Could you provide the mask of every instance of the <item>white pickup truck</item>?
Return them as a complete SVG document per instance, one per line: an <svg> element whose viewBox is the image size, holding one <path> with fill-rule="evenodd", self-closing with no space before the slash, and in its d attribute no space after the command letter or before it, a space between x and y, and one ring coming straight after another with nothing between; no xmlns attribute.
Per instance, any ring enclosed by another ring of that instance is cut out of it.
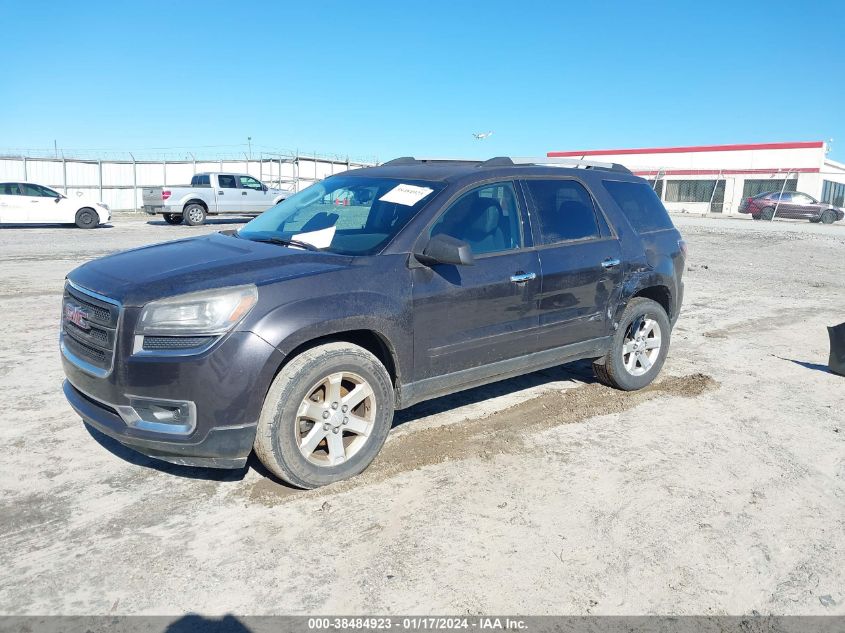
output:
<svg viewBox="0 0 845 633"><path fill-rule="evenodd" d="M289 196L292 192L269 188L254 177L246 174L205 172L193 175L190 186L144 187L142 191L143 210L150 215L162 214L167 223L174 224L184 223L192 226L204 224L208 215L222 214L257 215Z"/></svg>

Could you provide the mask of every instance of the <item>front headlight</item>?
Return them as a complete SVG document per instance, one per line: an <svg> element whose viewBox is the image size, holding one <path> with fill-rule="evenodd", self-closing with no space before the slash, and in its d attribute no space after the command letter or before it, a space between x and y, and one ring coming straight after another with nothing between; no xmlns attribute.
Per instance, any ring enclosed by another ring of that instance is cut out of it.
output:
<svg viewBox="0 0 845 633"><path fill-rule="evenodd" d="M257 286L251 285L240 286L186 294L149 303L143 309L136 328L136 334L143 335L175 336L196 335L219 335L229 331L248 314L258 300Z"/></svg>

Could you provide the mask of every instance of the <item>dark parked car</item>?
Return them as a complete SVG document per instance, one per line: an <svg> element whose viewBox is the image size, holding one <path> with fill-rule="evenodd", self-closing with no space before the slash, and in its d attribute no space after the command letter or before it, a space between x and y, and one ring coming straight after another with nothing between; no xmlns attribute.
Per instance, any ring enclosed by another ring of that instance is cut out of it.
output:
<svg viewBox="0 0 845 633"><path fill-rule="evenodd" d="M776 217L796 219L807 219L815 223L821 222L827 224L843 219L845 215L843 210L825 202L821 202L806 194L799 192L765 192L753 197L749 197L740 202L739 213L751 214L754 220L770 220Z"/></svg>
<svg viewBox="0 0 845 633"><path fill-rule="evenodd" d="M390 429L394 410L457 391L579 359L592 359L600 381L629 391L647 386L661 370L682 301L685 244L651 187L622 166L574 161L569 168L503 158L480 162L403 159L330 177L280 203L241 228L132 250L89 262L69 273L64 293L61 343L66 397L85 422L142 453L179 464L232 468L243 467L251 450L277 476L301 488L321 486L362 472L378 453Z"/></svg>

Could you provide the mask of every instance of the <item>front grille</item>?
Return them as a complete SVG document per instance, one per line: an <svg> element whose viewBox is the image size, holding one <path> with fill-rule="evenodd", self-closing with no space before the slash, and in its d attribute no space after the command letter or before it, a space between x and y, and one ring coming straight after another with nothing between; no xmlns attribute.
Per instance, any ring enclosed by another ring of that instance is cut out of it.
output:
<svg viewBox="0 0 845 633"><path fill-rule="evenodd" d="M104 297L96 296L68 283L65 287L62 306L62 343L70 355L66 354L70 360L85 370L100 376L106 376L112 369L120 314L120 304Z"/></svg>

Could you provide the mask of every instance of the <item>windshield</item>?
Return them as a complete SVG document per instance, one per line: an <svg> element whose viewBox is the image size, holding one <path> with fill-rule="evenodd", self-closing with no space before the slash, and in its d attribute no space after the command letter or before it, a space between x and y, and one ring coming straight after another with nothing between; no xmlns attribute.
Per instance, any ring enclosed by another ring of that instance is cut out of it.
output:
<svg viewBox="0 0 845 633"><path fill-rule="evenodd" d="M342 176L328 178L279 203L248 223L238 231L238 236L246 239L302 242L329 252L351 255L367 255L377 253L412 219L420 209L445 187L444 183L411 180Z"/></svg>

